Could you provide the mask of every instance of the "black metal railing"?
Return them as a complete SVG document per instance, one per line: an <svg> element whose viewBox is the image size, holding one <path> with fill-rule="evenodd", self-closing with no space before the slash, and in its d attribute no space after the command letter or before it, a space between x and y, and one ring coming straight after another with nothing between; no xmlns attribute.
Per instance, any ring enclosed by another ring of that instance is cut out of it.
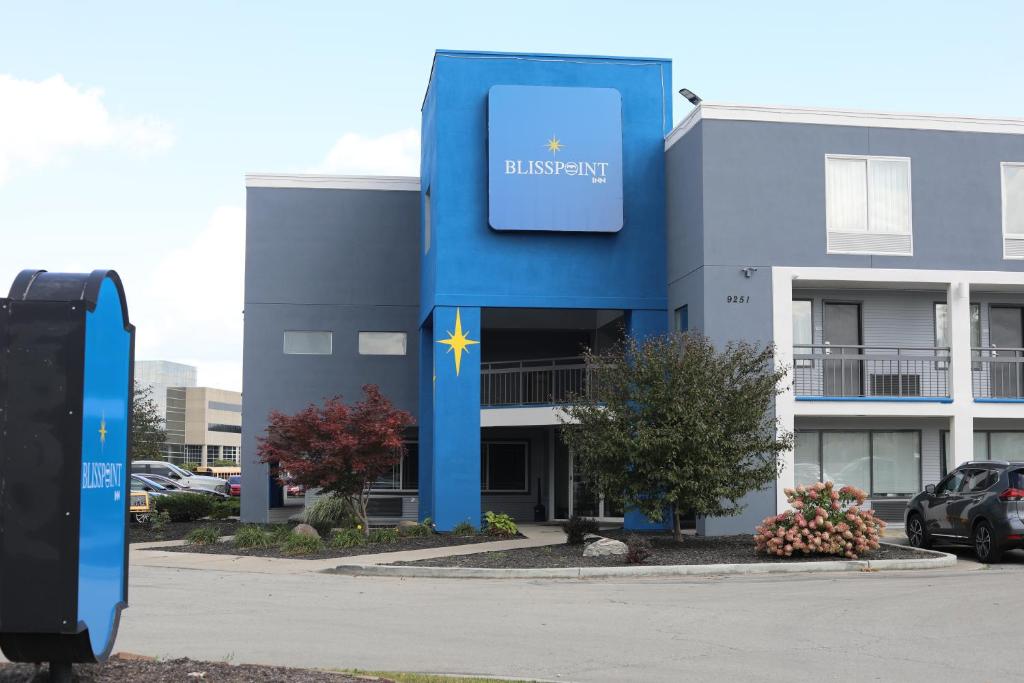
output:
<svg viewBox="0 0 1024 683"><path fill-rule="evenodd" d="M974 347L972 351L972 388L974 397L984 399L1024 399L1024 348L996 347Z"/></svg>
<svg viewBox="0 0 1024 683"><path fill-rule="evenodd" d="M796 397L845 398L948 398L950 394L949 359L951 350L947 347L908 347L816 344L812 345L794 345L793 382Z"/></svg>
<svg viewBox="0 0 1024 683"><path fill-rule="evenodd" d="M567 403L572 396L585 393L590 385L590 369L581 357L544 359L481 363L481 406L488 407L518 405L554 405Z"/></svg>

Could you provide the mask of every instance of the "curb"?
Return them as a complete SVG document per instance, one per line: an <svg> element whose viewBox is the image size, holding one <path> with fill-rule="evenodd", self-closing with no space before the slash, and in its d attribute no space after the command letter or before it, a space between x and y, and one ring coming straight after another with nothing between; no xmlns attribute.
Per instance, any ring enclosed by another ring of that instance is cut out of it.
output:
<svg viewBox="0 0 1024 683"><path fill-rule="evenodd" d="M911 570L934 569L956 566L957 555L937 551L915 549L935 557L913 559L871 560L803 561L784 563L767 562L697 565L671 565L606 567L542 568L495 568L447 567L396 565L343 565L323 571L329 573L356 576L384 576L408 578L474 578L497 579L578 579L597 578L745 575L894 570Z"/></svg>

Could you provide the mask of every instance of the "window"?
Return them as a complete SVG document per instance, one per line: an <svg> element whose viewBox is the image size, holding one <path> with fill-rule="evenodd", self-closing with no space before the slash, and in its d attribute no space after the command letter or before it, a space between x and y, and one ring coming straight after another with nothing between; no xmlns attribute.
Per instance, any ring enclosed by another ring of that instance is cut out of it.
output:
<svg viewBox="0 0 1024 683"><path fill-rule="evenodd" d="M223 459L228 460L232 460L237 463L238 461L238 446L226 446L226 445L222 447L222 455Z"/></svg>
<svg viewBox="0 0 1024 683"><path fill-rule="evenodd" d="M972 469L967 471L966 481L963 486L964 493L977 493L983 491L991 486L998 480L999 476L996 471L989 469Z"/></svg>
<svg viewBox="0 0 1024 683"><path fill-rule="evenodd" d="M813 345L813 321L812 302L808 300L793 300L792 305L792 330L794 350L794 354L808 354L813 353L813 349L805 347ZM795 367L810 367L813 361L805 359L795 361ZM798 348L802 346L806 348Z"/></svg>
<svg viewBox="0 0 1024 683"><path fill-rule="evenodd" d="M528 492L528 445L524 442L483 442L481 446L481 490L485 492Z"/></svg>
<svg viewBox="0 0 1024 683"><path fill-rule="evenodd" d="M921 437L918 431L854 431L802 430L795 433L795 483L799 485L831 480L838 486L851 485L869 492L871 496L910 495L921 490Z"/></svg>
<svg viewBox="0 0 1024 683"><path fill-rule="evenodd" d="M200 445L185 445L185 466L197 465L201 462L202 446Z"/></svg>
<svg viewBox="0 0 1024 683"><path fill-rule="evenodd" d="M396 465L387 473L376 480L372 486L373 490L399 490L414 491L418 489L418 443L405 443L406 452L400 463Z"/></svg>
<svg viewBox="0 0 1024 683"><path fill-rule="evenodd" d="M828 155L826 159L826 219L829 252L845 253L912 254L911 236L912 225L910 160L906 158Z"/></svg>
<svg viewBox="0 0 1024 683"><path fill-rule="evenodd" d="M333 335L331 331L313 331L285 330L284 335L284 353L299 355L332 355Z"/></svg>
<svg viewBox="0 0 1024 683"><path fill-rule="evenodd" d="M213 460L218 459L220 454L220 450L219 446L213 445L207 445L207 455L208 463Z"/></svg>
<svg viewBox="0 0 1024 683"><path fill-rule="evenodd" d="M1001 167L1002 181L1002 212L1004 247L1004 258L1024 259L1024 163L1003 163Z"/></svg>
<svg viewBox="0 0 1024 683"><path fill-rule="evenodd" d="M988 432L980 431L975 431L973 434L973 452L966 457L960 459L961 461L976 460L990 460L988 442ZM948 471L947 461L951 452L950 437L950 432L942 429L941 434L940 473L943 477Z"/></svg>
<svg viewBox="0 0 1024 683"><path fill-rule="evenodd" d="M962 485L965 478L965 472L962 470L955 472L937 486L935 494L942 495L958 492Z"/></svg>
<svg viewBox="0 0 1024 683"><path fill-rule="evenodd" d="M1024 459L1024 432L989 432L989 459L995 460L1014 461L1019 461Z"/></svg>
<svg viewBox="0 0 1024 683"><path fill-rule="evenodd" d="M208 431L226 433L241 433L241 425L232 425L217 423L210 423L208 426Z"/></svg>
<svg viewBox="0 0 1024 683"><path fill-rule="evenodd" d="M358 335L358 351L360 355L407 355L407 334L403 332L365 332L361 331Z"/></svg>
<svg viewBox="0 0 1024 683"><path fill-rule="evenodd" d="M424 228L424 254L428 254L431 246L431 195L429 187L424 194L423 224Z"/></svg>
<svg viewBox="0 0 1024 683"><path fill-rule="evenodd" d="M685 332L689 330L688 321L688 306L684 305L675 309L674 316L674 329L678 332Z"/></svg>
<svg viewBox="0 0 1024 683"><path fill-rule="evenodd" d="M873 432L872 437L872 490L875 495L895 495L916 494L920 489L921 456L919 439L920 435L916 432Z"/></svg>
<svg viewBox="0 0 1024 683"><path fill-rule="evenodd" d="M208 404L209 409L241 413L243 407L239 404L235 404L217 401L209 401Z"/></svg>

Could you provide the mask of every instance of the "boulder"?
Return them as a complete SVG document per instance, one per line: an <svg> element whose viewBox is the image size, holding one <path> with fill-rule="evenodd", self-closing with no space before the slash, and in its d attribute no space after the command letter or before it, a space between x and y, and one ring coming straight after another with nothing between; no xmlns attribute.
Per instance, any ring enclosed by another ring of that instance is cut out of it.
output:
<svg viewBox="0 0 1024 683"><path fill-rule="evenodd" d="M293 529L293 533L304 536L320 538L320 535L315 528L308 524L303 523L298 525Z"/></svg>
<svg viewBox="0 0 1024 683"><path fill-rule="evenodd" d="M407 529L415 528L419 526L417 522L410 520L402 520L397 523L397 528L400 533Z"/></svg>
<svg viewBox="0 0 1024 683"><path fill-rule="evenodd" d="M625 555L627 552L627 545L621 541L605 538L601 538L587 545L583 553L583 557L597 557L604 556Z"/></svg>
<svg viewBox="0 0 1024 683"><path fill-rule="evenodd" d="M605 538L596 534L588 533L583 536L584 543L588 543Z"/></svg>

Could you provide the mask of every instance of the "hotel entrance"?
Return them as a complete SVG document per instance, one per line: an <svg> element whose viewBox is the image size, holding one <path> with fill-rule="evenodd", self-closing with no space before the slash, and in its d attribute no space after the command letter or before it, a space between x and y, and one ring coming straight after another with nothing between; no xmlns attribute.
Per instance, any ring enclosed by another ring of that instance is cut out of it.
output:
<svg viewBox="0 0 1024 683"><path fill-rule="evenodd" d="M565 520L575 515L610 520L621 520L624 514L622 501L601 495L591 487L585 476L578 471L574 458L559 436L558 429L552 429L551 441L553 457L549 459L551 488L550 487L549 520Z"/></svg>

